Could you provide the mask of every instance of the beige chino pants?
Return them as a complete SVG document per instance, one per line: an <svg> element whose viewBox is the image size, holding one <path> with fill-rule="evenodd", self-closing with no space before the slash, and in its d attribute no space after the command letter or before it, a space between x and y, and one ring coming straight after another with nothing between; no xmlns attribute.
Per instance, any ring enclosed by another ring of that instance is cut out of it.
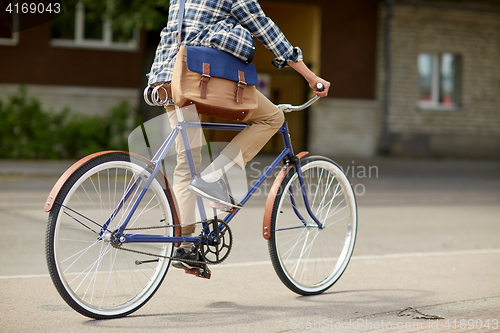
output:
<svg viewBox="0 0 500 333"><path fill-rule="evenodd" d="M284 115L278 108L261 93L257 90L258 104L258 108L247 118L242 121L248 125L244 130L237 134L231 142L221 153L236 162L237 166L244 170L245 165L256 155L277 131L282 125L284 121ZM186 155L181 136L179 135L175 139L177 156L177 163L174 171L173 184L173 188L178 204L181 223L188 224L196 221L196 195L187 189L191 179L189 168ZM202 134L200 129L188 129L188 136L197 173L200 173L201 162ZM178 124L177 116L174 105L165 107L168 114L172 128ZM184 117L186 121L199 121L198 115L192 112L184 112ZM182 227L182 233L186 234L195 232L195 225ZM235 146L240 149L234 149Z"/></svg>

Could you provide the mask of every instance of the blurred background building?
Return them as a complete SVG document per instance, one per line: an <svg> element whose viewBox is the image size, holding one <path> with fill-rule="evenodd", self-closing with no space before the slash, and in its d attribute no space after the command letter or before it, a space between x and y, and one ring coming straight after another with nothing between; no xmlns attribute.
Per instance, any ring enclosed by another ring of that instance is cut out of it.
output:
<svg viewBox="0 0 500 333"><path fill-rule="evenodd" d="M332 82L330 95L305 112L287 115L293 136L292 141L297 151L306 149L312 152L332 156L370 157L382 152L398 155L442 157L500 158L500 2L495 0L311 0L306 3L300 0L261 0L262 8L280 27L293 44L301 47L305 56L304 61L315 71ZM45 106L58 110L65 106L82 113L95 114L125 100L137 106L146 119L162 111L143 106L141 96L160 32L137 31L127 35L112 27L111 23L88 11L79 3L76 8L54 21L12 34L9 28L0 23L0 99L15 92L21 83L26 85L31 96L37 96ZM263 87L273 102L299 104L311 95L303 79L290 69L276 70L270 63L273 56L260 45L254 62L261 74ZM273 139L263 150L268 153L280 149L279 139ZM209 141L228 141L227 134L209 133Z"/></svg>

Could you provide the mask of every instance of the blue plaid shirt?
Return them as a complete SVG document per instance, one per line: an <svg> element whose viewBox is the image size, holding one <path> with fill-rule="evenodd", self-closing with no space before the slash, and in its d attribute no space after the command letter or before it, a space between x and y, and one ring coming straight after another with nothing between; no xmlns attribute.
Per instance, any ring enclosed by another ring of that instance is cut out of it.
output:
<svg viewBox="0 0 500 333"><path fill-rule="evenodd" d="M277 57L273 61L274 65L279 68L285 67L288 61L297 62L302 60L302 51L297 47L292 46L278 27L262 10L257 0L187 0L181 38L181 45L199 46L210 47L225 51L244 61L250 60L254 53L253 35ZM176 56L177 32L179 4L179 0L170 0L169 14L167 26L161 31L161 38L150 73L148 75L148 84L171 81L172 74Z"/></svg>

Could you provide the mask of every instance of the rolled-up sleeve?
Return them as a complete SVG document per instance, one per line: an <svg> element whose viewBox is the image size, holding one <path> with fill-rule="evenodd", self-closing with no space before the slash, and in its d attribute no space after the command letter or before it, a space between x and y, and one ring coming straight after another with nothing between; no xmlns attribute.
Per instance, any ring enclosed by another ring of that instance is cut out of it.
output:
<svg viewBox="0 0 500 333"><path fill-rule="evenodd" d="M268 49L273 53L276 58L272 63L278 68L286 67L288 61L295 62L303 61L302 50L298 47L293 47L275 23L269 18L265 14L259 4L256 0L236 0L233 4L231 11L232 16L238 20L242 26L246 28Z"/></svg>

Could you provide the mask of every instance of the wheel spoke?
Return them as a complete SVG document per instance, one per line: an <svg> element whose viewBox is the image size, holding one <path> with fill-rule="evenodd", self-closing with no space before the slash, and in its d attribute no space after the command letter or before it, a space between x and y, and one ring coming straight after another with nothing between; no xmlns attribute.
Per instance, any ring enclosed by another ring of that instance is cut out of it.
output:
<svg viewBox="0 0 500 333"><path fill-rule="evenodd" d="M331 206L335 200L336 198L341 192L340 191L337 195L337 191L340 185L341 184L337 184L333 197L321 208L320 215L319 219L323 221L326 220L326 217L324 220L320 217L323 215L323 211L326 206L328 205L328 207L327 211L325 215L327 216L330 208L331 208Z"/></svg>
<svg viewBox="0 0 500 333"><path fill-rule="evenodd" d="M304 263L302 272L299 282L302 282L304 273L306 272L307 268L308 261L313 248L313 246L319 234L317 231L306 250L308 252ZM315 230L318 231L318 229Z"/></svg>
<svg viewBox="0 0 500 333"><path fill-rule="evenodd" d="M301 234L297 236L297 239L294 245L287 251L283 253L283 257L288 254L288 257L284 260L285 264L288 262L296 247L298 245L301 243L303 238L300 237L304 234L304 230L306 233L308 232L304 229L302 233L301 231ZM307 234L306 235L305 237L307 237Z"/></svg>
<svg viewBox="0 0 500 333"><path fill-rule="evenodd" d="M295 279L295 275L297 271L299 264L302 259L302 257L306 249L307 241L309 237L309 232L307 232L299 257L296 262L295 267L294 274L293 272L293 276Z"/></svg>
<svg viewBox="0 0 500 333"><path fill-rule="evenodd" d="M105 286L104 291L102 295L101 302L99 306L102 307L104 299L106 295L106 294L113 271L115 261L118 250L114 250L115 254L114 254L112 262L110 264L109 272L107 281Z"/></svg>
<svg viewBox="0 0 500 333"><path fill-rule="evenodd" d="M87 247L77 252L63 260L61 260L61 263L65 263L67 260L71 259L76 256L78 256L74 262L69 266L67 267L65 272L69 270L87 251L96 244L100 242L97 240Z"/></svg>

